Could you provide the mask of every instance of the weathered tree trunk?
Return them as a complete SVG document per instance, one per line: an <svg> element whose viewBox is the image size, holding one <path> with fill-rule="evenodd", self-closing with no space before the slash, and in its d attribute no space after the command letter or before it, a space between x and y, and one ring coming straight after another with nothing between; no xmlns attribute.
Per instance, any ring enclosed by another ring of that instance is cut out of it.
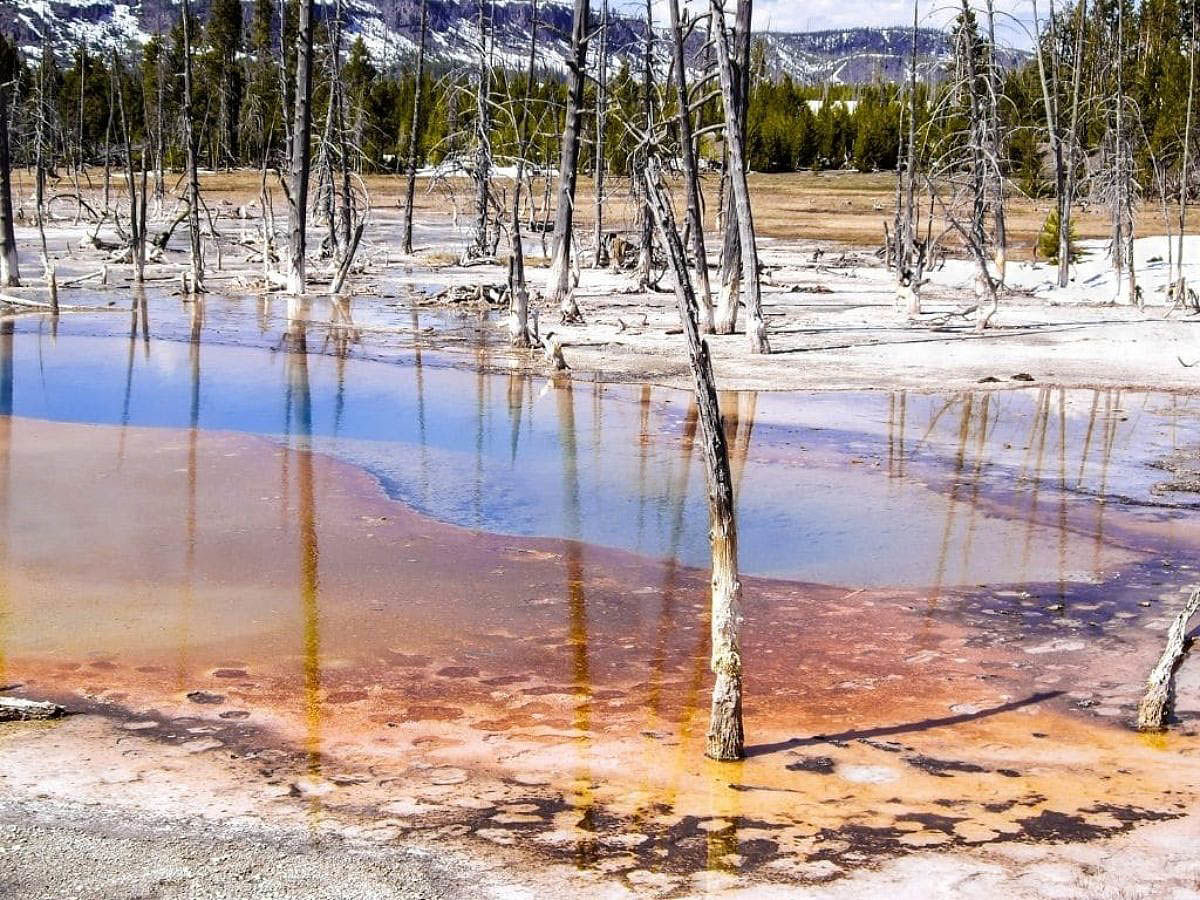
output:
<svg viewBox="0 0 1200 900"><path fill-rule="evenodd" d="M609 263L604 235L604 187L606 164L605 153L606 143L605 136L608 96L608 0L603 0L599 38L597 90L596 97L594 158L594 202L595 206L594 239L596 249L593 264L595 268L601 268Z"/></svg>
<svg viewBox="0 0 1200 900"><path fill-rule="evenodd" d="M123 88L118 85L116 91L125 153L130 207L130 230L131 234L130 253L135 283L141 284L144 280L145 242L145 211L143 207L139 212L139 206L133 154L129 127L125 109ZM114 48L112 55L114 80L120 71L117 53Z"/></svg>
<svg viewBox="0 0 1200 900"><path fill-rule="evenodd" d="M1072 105L1071 118L1066 143L1064 185L1063 195L1060 201L1059 230L1059 263L1058 282L1060 287L1067 287L1069 283L1071 216L1072 218L1077 163L1075 149L1078 139L1080 99L1083 62L1083 41L1086 28L1087 0L1080 0L1078 12L1078 22L1073 63Z"/></svg>
<svg viewBox="0 0 1200 900"><path fill-rule="evenodd" d="M533 343L528 324L529 300L525 270L520 216L526 159L531 147L528 125L530 98L536 62L538 27L538 0L532 0L530 47L524 88L517 126L519 144L512 210L510 278L510 334L512 346L525 349Z"/></svg>
<svg viewBox="0 0 1200 900"><path fill-rule="evenodd" d="M654 110L654 42L655 38L652 0L645 0L645 30L643 52L642 95L643 117L642 129L647 141L655 133ZM639 285L647 291L651 287L653 263L653 234L654 226L649 198L643 198L638 208L639 238L639 250L637 267ZM634 192L639 192L643 185L637 184Z"/></svg>
<svg viewBox="0 0 1200 900"><path fill-rule="evenodd" d="M896 235L899 248L897 264L897 273L902 284L908 269L909 286L914 293L907 312L911 318L920 314L919 285L914 276L916 250L917 208L915 200L916 177L917 60L919 25L919 0L914 0L907 110L908 123L905 156L905 177L903 187L903 212L900 218L900 234Z"/></svg>
<svg viewBox="0 0 1200 900"><path fill-rule="evenodd" d="M565 322L582 322L582 316L575 301L571 281L571 257L573 237L573 217L578 170L582 112L586 74L588 39L589 0L575 0L572 24L570 68L570 85L567 98L566 115L561 147L560 166L551 259L547 282L547 299L560 305L561 320Z"/></svg>
<svg viewBox="0 0 1200 900"><path fill-rule="evenodd" d="M20 277L17 248L14 230L14 219L12 198L11 160L9 134L9 113L10 107L9 92L7 86L0 86L0 286L13 287L20 285Z"/></svg>
<svg viewBox="0 0 1200 900"><path fill-rule="evenodd" d="M1006 194L1002 160L1004 146L999 109L1001 87L999 69L996 59L997 46L996 41L994 0L987 0L987 13L989 40L988 75L989 146L991 155L989 176L994 227L995 261L998 282L1002 285L1005 281L1007 259Z"/></svg>
<svg viewBox="0 0 1200 900"><path fill-rule="evenodd" d="M310 161L311 101L312 83L311 60L313 45L313 0L300 0L296 50L294 117L291 144L291 154L289 223L290 239L288 290L292 295L302 295L306 289L306 230Z"/></svg>
<svg viewBox="0 0 1200 900"><path fill-rule="evenodd" d="M35 132L35 214L38 227L43 271L49 292L52 313L56 315L59 311L56 276L50 261L45 230L46 209L45 204L46 170L45 154L49 127L45 80L45 65L39 64L37 70L37 78ZM42 52L42 60L48 59L47 54L52 53L47 35L43 33Z"/></svg>
<svg viewBox="0 0 1200 900"><path fill-rule="evenodd" d="M724 172L722 176L721 221L723 236L720 271L720 284L715 312L714 331L718 334L731 334L735 332L741 299L742 261L736 201L731 185L732 168L726 139ZM736 76L733 80L734 92L733 99L725 98L726 111L731 103L735 111L740 135L744 144L747 132L749 93L750 33L752 18L752 0L738 0L733 34L734 66ZM718 25L723 35L725 22L724 15L713 15L710 20L710 28L715 36Z"/></svg>
<svg viewBox="0 0 1200 900"><path fill-rule="evenodd" d="M762 313L758 258L743 148L743 136L737 113L737 92L721 0L711 0L715 28L717 60L725 110L725 132L729 155L729 175L736 213L748 319L747 329L752 353L770 353L765 322Z"/></svg>
<svg viewBox="0 0 1200 900"><path fill-rule="evenodd" d="M197 149L194 125L192 58L190 0L183 0L184 82L184 134L185 138L188 182L188 210L190 237L191 282L188 289L194 294L204 291L203 280L204 276L200 227L200 194L196 160Z"/></svg>
<svg viewBox="0 0 1200 900"><path fill-rule="evenodd" d="M1184 243L1190 176L1191 142L1195 88L1195 50L1197 33L1197 18L1193 11L1191 18L1191 39L1188 46L1189 72L1187 100L1188 107L1186 112L1179 183L1179 210L1176 260L1177 272L1175 294L1178 302L1186 303L1187 297L1186 279L1183 273Z"/></svg>
<svg viewBox="0 0 1200 900"><path fill-rule="evenodd" d="M420 31L416 64L414 95L408 146L406 196L403 235L403 252L409 255L413 253L412 235L413 219L413 207L415 199L416 175L418 164L420 122L422 110L425 50L428 28L428 15L427 0L422 0L421 9Z"/></svg>
<svg viewBox="0 0 1200 900"><path fill-rule="evenodd" d="M708 348L699 333L696 299L688 273L686 257L668 201L663 192L657 159L651 156L646 167L645 178L648 202L675 280L677 300L693 375L702 432L708 485L712 565L711 586L711 668L715 676L705 754L716 760L731 761L744 758L744 733L742 717L742 666L740 650L741 586L738 575L738 547L732 475Z"/></svg>
<svg viewBox="0 0 1200 900"><path fill-rule="evenodd" d="M1196 589L1191 594L1183 609L1174 621L1168 631L1166 645L1160 659L1147 680L1147 690L1139 706L1136 728L1141 731L1158 731L1164 729L1173 711L1174 699L1174 673L1188 647L1187 634L1187 625L1200 607L1200 589Z"/></svg>
<svg viewBox="0 0 1200 900"><path fill-rule="evenodd" d="M490 244L489 233L490 184L493 164L491 142L491 91L492 65L491 50L494 40L491 0L479 0L479 20L480 41L478 67L479 83L475 90L476 104L476 157L474 177L476 190L476 218L473 244L467 256L482 257L489 255ZM485 9L489 10L489 14L485 16Z"/></svg>
<svg viewBox="0 0 1200 900"><path fill-rule="evenodd" d="M677 0L669 0L668 5L674 52L674 80L679 108L677 115L681 157L688 202L688 220L695 259L695 269L700 288L699 299L701 333L711 333L715 327L705 239L698 168L694 144L684 51L684 39Z"/></svg>

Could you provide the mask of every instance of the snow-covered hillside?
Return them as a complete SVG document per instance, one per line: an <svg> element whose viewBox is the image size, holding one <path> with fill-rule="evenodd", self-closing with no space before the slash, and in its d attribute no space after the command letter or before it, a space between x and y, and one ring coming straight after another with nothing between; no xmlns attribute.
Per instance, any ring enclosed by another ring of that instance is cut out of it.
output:
<svg viewBox="0 0 1200 900"><path fill-rule="evenodd" d="M179 17L179 0L3 0L0 4L0 27L36 56L45 32L59 55L67 57L83 44L96 51L144 43L152 33L168 30ZM789 75L801 84L854 83L902 78L907 74L912 34L903 28L864 28L796 33L761 33L766 66L775 75ZM418 32L421 0L343 0L352 37L361 36L375 61L385 67L401 63L413 53ZM429 0L430 55L435 63L451 66L473 61L472 45L477 41L479 0ZM497 39L495 53L497 63L523 67L533 15L529 0L492 0L490 7ZM542 0L538 16L544 24L540 62L545 69L565 71L573 3L562 0ZM636 65L645 25L637 18L613 16L609 45L618 59ZM917 34L921 74L937 76L950 56L947 37L937 30L922 30ZM193 0L192 9L202 20L207 14L208 0ZM318 0L318 14L332 13L333 0ZM243 0L248 17L252 0ZM1021 57L1012 53L1010 63Z"/></svg>

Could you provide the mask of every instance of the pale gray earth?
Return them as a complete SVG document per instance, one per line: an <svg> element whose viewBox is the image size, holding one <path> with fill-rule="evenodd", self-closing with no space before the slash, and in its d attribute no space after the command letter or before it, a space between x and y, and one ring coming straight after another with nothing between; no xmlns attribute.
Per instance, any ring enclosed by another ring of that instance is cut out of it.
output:
<svg viewBox="0 0 1200 900"><path fill-rule="evenodd" d="M0 897L94 900L129 898L326 898L333 900L375 900L379 898L429 898L481 896L480 877L451 858L401 847L358 844L336 834L313 834L305 830L257 825L244 827L194 818L164 818L142 812L136 819L98 807L39 799L0 797Z"/></svg>

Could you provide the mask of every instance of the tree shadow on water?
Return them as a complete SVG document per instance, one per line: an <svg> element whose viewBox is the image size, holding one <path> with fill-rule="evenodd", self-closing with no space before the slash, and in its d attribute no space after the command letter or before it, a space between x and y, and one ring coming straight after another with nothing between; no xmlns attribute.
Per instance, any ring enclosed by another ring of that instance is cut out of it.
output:
<svg viewBox="0 0 1200 900"><path fill-rule="evenodd" d="M979 711L888 726L843 732L838 734L791 738L785 741L747 746L745 752L748 759L795 748L890 736L900 734L925 731L935 728L957 725L990 717L1053 699L1062 695L1064 691L1049 691L1032 694L1028 697Z"/></svg>

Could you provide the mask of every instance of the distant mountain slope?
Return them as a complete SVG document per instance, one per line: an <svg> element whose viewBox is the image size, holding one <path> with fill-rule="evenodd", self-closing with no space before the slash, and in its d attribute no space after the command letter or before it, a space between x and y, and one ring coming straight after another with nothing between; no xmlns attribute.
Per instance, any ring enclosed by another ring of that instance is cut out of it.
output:
<svg viewBox="0 0 1200 900"><path fill-rule="evenodd" d="M145 42L153 32L168 30L179 17L179 0L3 0L0 4L0 28L31 50L39 46L43 29L47 29L57 53L66 58L83 44L98 51ZM850 29L794 33L770 32L761 34L768 70L775 75L788 75L801 84L862 83L878 79L893 81L906 77L912 37L910 29L861 27ZM385 65L400 63L415 51L421 0L345 0L351 38L361 35L375 61ZM430 57L449 66L472 61L471 40L477 34L478 0L430 0ZM520 66L525 58L532 19L529 0L493 0L497 63ZM539 61L545 68L565 70L573 4L564 0L542 0L538 17L546 25ZM917 32L921 74L937 77L951 58L948 36L936 30L924 29ZM644 27L637 18L614 16L610 29L610 46L616 56L634 63ZM202 19L207 15L208 0L193 0L194 13ZM331 0L317 3L319 14L332 11ZM1017 63L1024 54L1007 53L1005 63ZM243 0L248 17L253 0Z"/></svg>

